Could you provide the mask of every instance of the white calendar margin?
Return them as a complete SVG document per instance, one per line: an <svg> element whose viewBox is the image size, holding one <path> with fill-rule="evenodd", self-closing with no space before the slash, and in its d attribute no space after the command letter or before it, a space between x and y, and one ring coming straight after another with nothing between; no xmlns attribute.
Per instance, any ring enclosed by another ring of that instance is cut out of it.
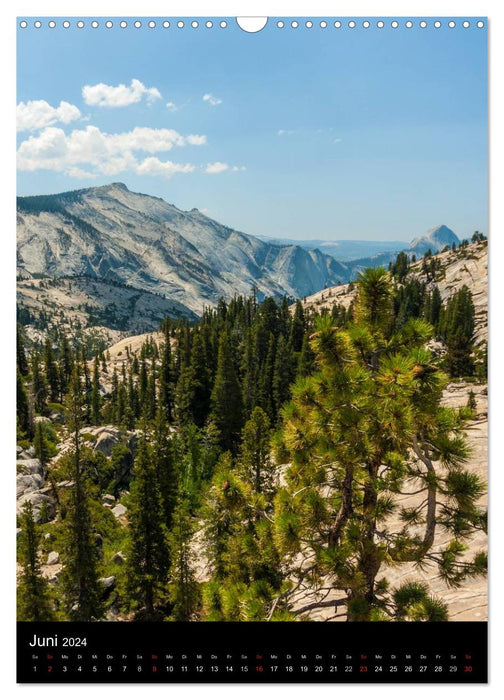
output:
<svg viewBox="0 0 504 700"><path fill-rule="evenodd" d="M0 21L0 65L2 106L0 136L3 168L0 173L0 284L1 322L5 329L0 346L0 363L3 370L0 403L0 445L3 457L0 468L8 475L2 479L0 512L2 537L0 585L0 607L2 614L0 645L3 689L6 697L38 699L71 697L76 698L110 698L118 694L124 699L135 698L143 691L156 698L191 698L205 694L205 700L218 700L239 697L244 700L254 697L301 699L314 692L320 700L344 696L358 699L374 697L423 699L427 695L433 700L454 694L462 700L482 695L491 698L504 697L504 645L501 638L504 625L504 597L501 593L504 579L504 557L499 539L504 535L503 508L498 501L498 494L504 493L504 471L498 441L500 427L504 420L504 407L500 397L504 395L504 362L502 358L504 327L499 312L504 296L504 277L497 264L504 265L504 151L503 147L504 101L502 70L504 63L504 4L496 1L463 1L449 2L426 0L422 2L379 1L302 2L222 1L216 2L139 0L95 0L68 2L57 0L45 2L15 0L2 13ZM490 344L490 472L489 476L490 518L490 680L489 686L471 685L332 684L238 685L138 685L15 685L15 604L14 469L11 474L11 457L14 453L15 424L13 407L15 403L15 206L15 41L16 16L52 16L220 16L229 17L268 16L327 17L480 16L489 16L490 96L490 269L490 303L489 314Z"/></svg>

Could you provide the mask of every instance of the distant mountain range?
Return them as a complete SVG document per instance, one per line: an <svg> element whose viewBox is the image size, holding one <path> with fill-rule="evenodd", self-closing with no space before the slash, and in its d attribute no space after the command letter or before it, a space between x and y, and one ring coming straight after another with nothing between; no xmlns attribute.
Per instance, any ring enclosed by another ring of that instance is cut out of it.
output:
<svg viewBox="0 0 504 700"><path fill-rule="evenodd" d="M312 249L316 248L325 253L332 256L341 262L347 263L359 259L370 257L380 253L387 252L396 253L404 249L408 245L403 241L379 241L357 240L337 240L331 241L318 239L304 240L299 240L283 238L269 238L265 236L259 235L257 237L266 242L276 245L298 245L307 249Z"/></svg>
<svg viewBox="0 0 504 700"><path fill-rule="evenodd" d="M77 280L72 286L44 286L50 303L68 308L93 307L93 293L97 294L96 309L88 313L105 325L126 331L154 327L163 312L193 318L222 297L230 298L236 294L249 294L254 288L259 299L269 295L302 298L326 287L350 281L365 267L386 265L402 250L419 255L430 247L433 253L458 240L457 236L444 225L436 227L411 243L408 249L403 242L338 241L265 239L239 232L217 222L195 209L183 211L159 198L132 192L121 183L50 195L17 197L17 257L20 300L35 312L36 285L29 284L30 280L67 278ZM130 290L124 293L125 309L131 308L131 323L121 309L118 295L121 288ZM148 297L138 294L156 294L156 300L151 302L152 314L139 310L149 308ZM100 281L99 289L84 280ZM108 318L115 319L116 326L107 324Z"/></svg>

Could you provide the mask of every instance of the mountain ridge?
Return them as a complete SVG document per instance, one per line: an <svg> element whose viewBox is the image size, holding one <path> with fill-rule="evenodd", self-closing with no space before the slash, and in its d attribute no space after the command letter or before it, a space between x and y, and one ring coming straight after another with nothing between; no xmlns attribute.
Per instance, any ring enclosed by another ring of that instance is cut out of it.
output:
<svg viewBox="0 0 504 700"><path fill-rule="evenodd" d="M308 251L298 246L276 247L215 221L198 210L184 211L158 197L131 192L122 182L58 194L18 198L18 273L19 277L88 275L97 278L134 285L146 291L154 291L185 305L198 315L206 305L217 303L219 297L249 292L255 286L259 296L302 296L326 285L347 279L350 273L347 267L316 249Z"/></svg>

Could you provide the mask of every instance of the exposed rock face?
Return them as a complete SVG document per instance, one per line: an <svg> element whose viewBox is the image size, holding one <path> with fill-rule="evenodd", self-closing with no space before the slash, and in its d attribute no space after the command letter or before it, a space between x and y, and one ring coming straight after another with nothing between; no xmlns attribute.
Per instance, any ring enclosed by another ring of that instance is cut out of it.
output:
<svg viewBox="0 0 504 700"><path fill-rule="evenodd" d="M35 522L41 522L44 514L47 518L52 519L55 514L55 503L53 498L47 492L51 489L44 489L44 470L41 461L35 457L35 451L31 448L24 450L18 446L16 450L16 469L17 473L16 480L16 512L18 516L22 514L24 505L27 501L31 502L33 510L33 515Z"/></svg>
<svg viewBox="0 0 504 700"><path fill-rule="evenodd" d="M259 295L303 296L323 287L348 278L348 268L318 250L307 250L297 245L275 246L229 228L207 217L196 209L186 212L160 199L131 192L121 183L50 196L18 198L18 277L27 280L34 276L55 277L84 276L110 283L126 284L145 292L154 292L179 305L178 312L191 311L200 314L205 306L215 304L220 296L230 298L236 294L249 294L252 287L256 287Z"/></svg>

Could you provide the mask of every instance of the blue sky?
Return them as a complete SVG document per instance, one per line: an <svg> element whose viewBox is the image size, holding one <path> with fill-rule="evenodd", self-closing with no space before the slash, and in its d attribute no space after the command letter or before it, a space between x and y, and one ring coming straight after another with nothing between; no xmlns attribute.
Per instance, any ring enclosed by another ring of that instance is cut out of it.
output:
<svg viewBox="0 0 504 700"><path fill-rule="evenodd" d="M274 19L259 34L246 34L231 20L226 28L172 27L139 28L104 27L105 18L99 18L100 27L68 28L32 25L18 31L18 194L48 193L121 181L133 190L159 196L185 210L196 207L225 224L249 233L296 238L410 240L435 224L445 223L463 238L477 229L487 232L487 159L486 28L463 28L461 18L453 30L446 25L421 29L417 19L413 28L361 28L277 28Z"/></svg>

